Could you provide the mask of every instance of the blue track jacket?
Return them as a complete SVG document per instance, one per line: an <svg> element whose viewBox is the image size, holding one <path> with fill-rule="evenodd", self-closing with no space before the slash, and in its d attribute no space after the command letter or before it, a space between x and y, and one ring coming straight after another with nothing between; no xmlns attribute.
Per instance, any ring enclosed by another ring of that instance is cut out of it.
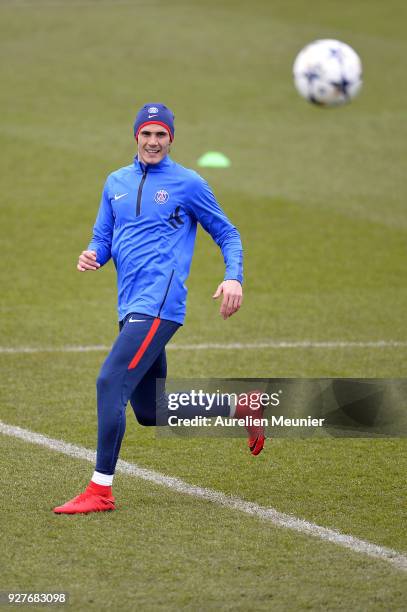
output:
<svg viewBox="0 0 407 612"><path fill-rule="evenodd" d="M226 267L224 280L235 279L242 282L242 246L239 233L226 216L217 202L208 184L194 171L177 164L167 156L159 164L144 165L135 158L134 163L110 174L106 180L97 217L88 249L96 251L98 262L103 265L112 257L117 271L118 283L118 314L121 321L130 311L167 319L182 324L185 316L187 290L185 283L189 273L194 246L198 221L212 237L222 251Z"/></svg>

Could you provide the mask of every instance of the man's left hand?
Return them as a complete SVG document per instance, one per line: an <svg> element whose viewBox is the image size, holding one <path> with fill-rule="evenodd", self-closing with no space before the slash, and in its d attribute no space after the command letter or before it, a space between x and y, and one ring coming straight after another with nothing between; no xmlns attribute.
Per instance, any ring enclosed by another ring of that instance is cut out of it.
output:
<svg viewBox="0 0 407 612"><path fill-rule="evenodd" d="M242 286L238 280L224 280L218 287L212 298L217 299L223 292L223 300L220 309L220 313L224 320L231 316L240 308L243 299Z"/></svg>

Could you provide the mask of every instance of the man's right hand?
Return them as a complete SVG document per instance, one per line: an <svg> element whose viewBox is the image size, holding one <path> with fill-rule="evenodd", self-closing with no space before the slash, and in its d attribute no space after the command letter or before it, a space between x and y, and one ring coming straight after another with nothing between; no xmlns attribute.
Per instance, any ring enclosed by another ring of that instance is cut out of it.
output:
<svg viewBox="0 0 407 612"><path fill-rule="evenodd" d="M77 269L78 271L83 272L89 270L95 271L101 266L96 260L97 255L95 251L83 251L80 255L78 260Z"/></svg>

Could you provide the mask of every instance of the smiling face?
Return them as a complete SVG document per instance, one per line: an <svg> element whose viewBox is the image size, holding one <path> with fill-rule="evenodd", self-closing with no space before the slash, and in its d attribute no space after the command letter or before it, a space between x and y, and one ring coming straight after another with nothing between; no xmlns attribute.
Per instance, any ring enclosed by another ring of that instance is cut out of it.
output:
<svg viewBox="0 0 407 612"><path fill-rule="evenodd" d="M168 131L163 126L156 124L148 124L139 131L138 138L138 160L145 164L157 164L169 153L171 140Z"/></svg>

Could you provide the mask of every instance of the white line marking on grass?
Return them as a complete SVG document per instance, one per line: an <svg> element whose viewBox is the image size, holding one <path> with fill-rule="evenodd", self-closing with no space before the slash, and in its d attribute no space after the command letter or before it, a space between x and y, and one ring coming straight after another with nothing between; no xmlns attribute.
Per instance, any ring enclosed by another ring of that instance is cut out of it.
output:
<svg viewBox="0 0 407 612"><path fill-rule="evenodd" d="M271 340L248 343L208 343L186 344L169 344L165 349L177 351L182 350L188 351L199 350L214 350L259 349L293 349L302 348L307 349L320 348L324 349L351 348L384 348L407 347L407 341L380 340L375 341L278 341ZM78 345L76 346L46 347L0 347L0 354L13 354L57 352L75 353L88 352L109 351L112 346L104 345L94 345L82 346Z"/></svg>
<svg viewBox="0 0 407 612"><path fill-rule="evenodd" d="M261 506L255 503L246 501L240 498L230 496L218 491L193 485L178 478L168 476L119 459L116 471L128 475L165 487L173 491L209 501L215 504L269 521L275 526L282 527L318 538L369 556L382 559L392 564L396 568L407 571L407 556L392 549L380 546L298 518L278 511L273 508ZM96 459L96 453L91 450L45 436L19 427L6 424L0 421L0 433L20 439L30 443L36 444L72 457L85 460L94 463Z"/></svg>
<svg viewBox="0 0 407 612"><path fill-rule="evenodd" d="M218 343L174 345L169 344L167 348L175 350L208 350L212 349L219 350L252 349L265 349L269 348L273 349L296 348L379 348L407 346L407 341L374 341L358 342L336 341L261 341L250 343L228 343L224 344Z"/></svg>
<svg viewBox="0 0 407 612"><path fill-rule="evenodd" d="M107 351L111 349L111 346L99 345L91 345L87 346L73 346L51 347L0 347L0 353L7 354L16 354L45 353L64 352L68 353L73 352L73 353L82 352L90 352Z"/></svg>

